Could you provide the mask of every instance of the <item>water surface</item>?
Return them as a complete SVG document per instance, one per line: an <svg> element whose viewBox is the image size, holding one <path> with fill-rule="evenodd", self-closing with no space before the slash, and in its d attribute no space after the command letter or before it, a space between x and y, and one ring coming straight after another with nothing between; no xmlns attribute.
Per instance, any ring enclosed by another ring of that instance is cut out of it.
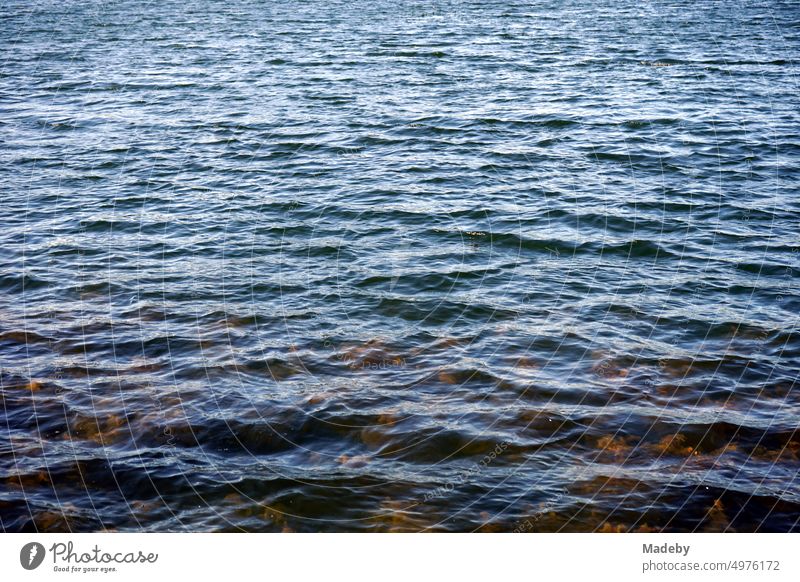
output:
<svg viewBox="0 0 800 582"><path fill-rule="evenodd" d="M800 119L796 62L800 53L800 10L796 2L641 2L228 1L124 2L3 2L0 6L0 291L0 523L4 531L790 531L800 529L799 252Z"/></svg>

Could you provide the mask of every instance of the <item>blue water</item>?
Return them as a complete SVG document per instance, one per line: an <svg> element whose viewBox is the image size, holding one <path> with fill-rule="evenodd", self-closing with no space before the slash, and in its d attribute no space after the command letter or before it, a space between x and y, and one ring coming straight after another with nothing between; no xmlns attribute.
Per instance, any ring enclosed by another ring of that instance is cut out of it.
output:
<svg viewBox="0 0 800 582"><path fill-rule="evenodd" d="M795 531L800 529L800 337L798 333L800 253L800 91L800 6L795 2L340 1L61 2L0 3L0 524L5 531Z"/></svg>

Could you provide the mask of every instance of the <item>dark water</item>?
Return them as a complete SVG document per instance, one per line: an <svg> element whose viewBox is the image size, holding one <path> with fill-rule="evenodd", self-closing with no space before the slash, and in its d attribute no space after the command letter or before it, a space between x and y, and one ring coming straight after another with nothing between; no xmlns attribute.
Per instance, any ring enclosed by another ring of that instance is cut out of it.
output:
<svg viewBox="0 0 800 582"><path fill-rule="evenodd" d="M795 2L410 2L270 2L3 2L0 8L0 111L2 210L0 221L0 518L5 531L174 530L323 531L787 531L800 529L799 247L800 121L797 63L800 52L800 6Z"/></svg>

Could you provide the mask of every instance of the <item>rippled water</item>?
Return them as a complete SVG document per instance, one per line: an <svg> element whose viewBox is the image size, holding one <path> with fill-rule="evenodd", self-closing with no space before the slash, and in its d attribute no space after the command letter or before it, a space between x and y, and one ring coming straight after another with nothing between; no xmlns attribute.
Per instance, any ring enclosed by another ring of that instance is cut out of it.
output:
<svg viewBox="0 0 800 582"><path fill-rule="evenodd" d="M4 2L0 7L0 106L2 209L0 217L0 520L5 531L174 530L323 531L787 531L800 529L800 337L798 333L800 106L796 65L800 52L800 10L796 2L597 2L313 1L203 0L196 2Z"/></svg>

